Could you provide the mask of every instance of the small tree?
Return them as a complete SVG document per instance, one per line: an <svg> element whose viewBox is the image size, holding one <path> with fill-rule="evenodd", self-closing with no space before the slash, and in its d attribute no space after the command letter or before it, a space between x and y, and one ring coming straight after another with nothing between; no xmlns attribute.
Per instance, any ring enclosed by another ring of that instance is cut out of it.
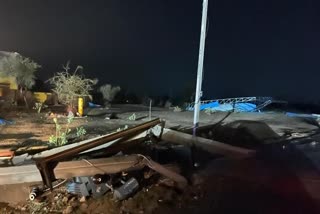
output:
<svg viewBox="0 0 320 214"><path fill-rule="evenodd" d="M0 60L0 77L10 77L14 78L18 86L18 88L20 92L24 99L27 109L28 105L24 91L31 88L35 83L35 73L41 66L29 58L24 57L17 53L12 53L5 57Z"/></svg>
<svg viewBox="0 0 320 214"><path fill-rule="evenodd" d="M102 85L99 89L99 93L100 91L102 95L104 100L105 100L105 105L109 105L113 100L115 98L116 94L120 92L121 88L118 86L114 86L113 88L111 84L104 84L106 85Z"/></svg>
<svg viewBox="0 0 320 214"><path fill-rule="evenodd" d="M72 109L74 109L74 101L79 97L83 97L90 96L90 92L93 88L93 86L97 83L98 79L89 79L77 73L78 72L84 69L83 68L82 66L78 66L72 74L69 73L70 68L69 66L69 62L64 66L63 67L63 71L59 72L53 77L48 80L48 81L52 86L53 84L53 89L52 89L58 96L59 101L64 104L68 106Z"/></svg>

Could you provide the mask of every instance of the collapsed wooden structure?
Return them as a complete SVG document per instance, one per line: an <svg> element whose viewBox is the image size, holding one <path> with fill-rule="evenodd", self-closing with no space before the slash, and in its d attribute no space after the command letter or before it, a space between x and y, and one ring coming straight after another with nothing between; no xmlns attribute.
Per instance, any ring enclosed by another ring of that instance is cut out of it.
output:
<svg viewBox="0 0 320 214"><path fill-rule="evenodd" d="M194 146L207 151L213 154L219 154L234 158L254 155L255 151L232 146L223 143L202 138L164 128L164 122L159 119L155 119L133 127L117 132L81 142L60 147L37 154L33 156L29 165L24 165L0 168L0 185L16 184L30 182L38 182L42 181L44 188L53 189L52 183L58 179L68 179L81 176L92 176L96 174L112 174L140 169L147 167L167 177L176 182L177 186L182 188L187 185L187 179L179 174L140 154L135 154L127 156L113 156L106 158L75 160L71 160L79 155L94 153L98 151L111 151L118 152L127 146L134 145L135 141L150 139L156 139L178 144L182 144L188 146ZM17 156L12 159L13 163L21 157Z"/></svg>

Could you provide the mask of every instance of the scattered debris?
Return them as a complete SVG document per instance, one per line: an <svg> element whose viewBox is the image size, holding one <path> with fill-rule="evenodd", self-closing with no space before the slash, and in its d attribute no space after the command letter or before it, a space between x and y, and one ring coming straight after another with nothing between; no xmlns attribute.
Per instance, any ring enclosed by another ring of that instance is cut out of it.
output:
<svg viewBox="0 0 320 214"><path fill-rule="evenodd" d="M118 139L122 137L129 136L133 135L134 136L156 125L160 124L160 119L156 119L143 124L141 124L141 125L118 132L92 142L85 144L79 146L71 149L66 150L36 161L37 166L40 172L43 179L44 185L49 188L52 189L52 183L55 179L52 164L53 163L57 162L65 158L71 157L87 150L89 150L95 147L97 147L108 142Z"/></svg>
<svg viewBox="0 0 320 214"><path fill-rule="evenodd" d="M186 178L167 167L160 164L141 154L125 156L121 153L112 157L101 159L95 159L89 160L85 159L78 161L58 162L64 159L78 155L82 152L93 148L98 147L102 144L118 139L117 142L123 138L131 137L149 129L157 125L161 122L159 119L158 119L118 132L88 143L59 152L43 158L37 159L36 163L42 177L43 185L32 186L29 196L29 200L34 201L41 201L43 197L47 197L53 190L62 186L68 179L72 179L65 185L67 194L76 195L81 198L79 203L86 203L86 197L99 198L108 192L112 192L114 199L121 201L126 199L136 193L141 186L139 183L137 176L144 180L152 181L156 175L161 175L172 181L168 187L175 188L184 189L187 184ZM72 213L76 209L84 209L88 207L88 204L83 205L75 204L73 206L68 197L60 194L54 196L55 203L69 204L62 213ZM65 179L60 182L56 178L61 179ZM149 168L149 172L144 170ZM42 208L47 207L44 204ZM21 169L19 166L16 170ZM149 176L145 176L148 172ZM152 174L150 170L154 171Z"/></svg>
<svg viewBox="0 0 320 214"><path fill-rule="evenodd" d="M138 190L139 186L139 185L138 181L134 178L133 177L127 181L120 187L114 190L114 198L118 200L122 200L126 199Z"/></svg>
<svg viewBox="0 0 320 214"><path fill-rule="evenodd" d="M88 197L89 196L93 196L91 197L96 198L100 197L110 190L110 189L107 184L102 183L96 183L92 177L75 177L71 182L67 184L67 189L68 193L69 193L82 196L82 198Z"/></svg>

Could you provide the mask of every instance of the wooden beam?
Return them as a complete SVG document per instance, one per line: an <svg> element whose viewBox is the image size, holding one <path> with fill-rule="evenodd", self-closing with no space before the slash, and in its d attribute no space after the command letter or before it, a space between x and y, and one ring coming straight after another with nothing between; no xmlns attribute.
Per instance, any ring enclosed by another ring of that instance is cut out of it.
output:
<svg viewBox="0 0 320 214"><path fill-rule="evenodd" d="M145 166L142 164L140 164L140 158L136 155L132 155L128 156L123 156L97 159L87 160L76 161L64 162L60 162L57 166L54 171L56 178L63 179L68 179L73 177L86 176L91 176L97 174L113 174L118 173L124 171L130 171L143 168Z"/></svg>
<svg viewBox="0 0 320 214"><path fill-rule="evenodd" d="M166 177L167 177L174 181L178 184L178 188L182 189L188 185L188 183L187 179L174 171L171 170L152 160L148 159L144 159L143 162L146 165L155 171Z"/></svg>
<svg viewBox="0 0 320 214"><path fill-rule="evenodd" d="M255 155L255 150L252 150L234 146L226 144L221 142L208 139L200 137L195 137L189 134L184 133L168 129L164 129L161 137L162 139L163 140L168 142L190 146L194 145L197 148L203 149L205 151L209 152L213 154L219 154L227 156L232 158L245 157Z"/></svg>
<svg viewBox="0 0 320 214"><path fill-rule="evenodd" d="M143 167L143 165L139 164L139 157L135 155L129 155L131 156L126 156L106 158L96 159L86 161L84 160L74 161L60 162L56 167L54 171L57 179L68 179L73 177L82 176L87 176L104 173L111 174L120 172L126 170L133 170L138 169ZM9 184L15 184L29 182L38 182L42 181L39 171L35 165L26 165L24 166L4 167L0 168L0 185Z"/></svg>

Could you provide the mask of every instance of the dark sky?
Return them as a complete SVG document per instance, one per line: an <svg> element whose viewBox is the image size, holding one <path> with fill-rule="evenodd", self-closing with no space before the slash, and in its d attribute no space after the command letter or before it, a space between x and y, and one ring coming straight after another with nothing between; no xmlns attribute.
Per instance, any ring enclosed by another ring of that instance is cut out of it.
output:
<svg viewBox="0 0 320 214"><path fill-rule="evenodd" d="M56 1L32 0L24 1L12 0L0 0L0 38L2 50L15 51L32 58L44 67L37 76L44 81L60 68L63 63L70 59L73 65L81 65L85 67L84 75L99 78L100 84L107 83L117 84L132 91L148 94L177 94L189 87L195 86L200 32L202 0L98 0ZM320 8L316 1L300 0L225 0L221 1L209 0L208 18L209 18L205 58L205 68L203 88L205 97L213 98L243 96L279 96L284 98L318 100L319 96L318 84L320 79L320 59L319 55L320 41Z"/></svg>

